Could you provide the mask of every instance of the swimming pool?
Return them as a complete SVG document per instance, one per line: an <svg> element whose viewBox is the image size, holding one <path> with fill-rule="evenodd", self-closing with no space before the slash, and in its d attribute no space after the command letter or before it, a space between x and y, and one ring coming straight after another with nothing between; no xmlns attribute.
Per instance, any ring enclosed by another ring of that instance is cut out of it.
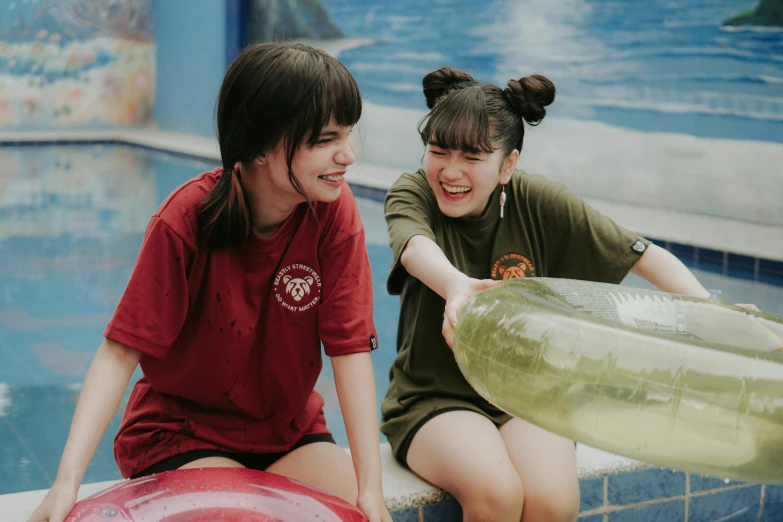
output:
<svg viewBox="0 0 783 522"><path fill-rule="evenodd" d="M46 145L2 148L0 167L0 494L47 488L54 480L82 381L106 325L127 282L150 215L173 189L194 175L216 166L211 162L119 144L107 143L88 145ZM387 295L384 280L392 262L381 202L360 196L357 201L367 232L367 247L373 271L375 294L375 319L381 346L373 355L378 399L382 398L388 384L388 370L394 358L399 298ZM715 258L703 255L694 271L707 287L721 289L727 301L752 302L772 313L783 314L783 287L756 280L740 269L736 278L714 272ZM121 418L122 406L113 420L85 474L85 483L119 478L111 446ZM325 398L327 420L340 445L348 445L328 363L317 386ZM632 276L624 284L650 287L646 283ZM693 250L688 255L686 261L693 262ZM719 272L727 272L725 262Z"/></svg>

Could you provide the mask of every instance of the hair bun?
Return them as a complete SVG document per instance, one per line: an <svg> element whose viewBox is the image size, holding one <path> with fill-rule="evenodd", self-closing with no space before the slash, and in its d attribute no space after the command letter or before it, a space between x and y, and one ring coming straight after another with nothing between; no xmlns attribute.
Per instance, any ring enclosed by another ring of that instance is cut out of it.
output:
<svg viewBox="0 0 783 522"><path fill-rule="evenodd" d="M513 111L531 125L537 125L546 115L545 107L553 103L555 96L555 87L552 81L544 76L536 74L515 80L510 80L504 93Z"/></svg>
<svg viewBox="0 0 783 522"><path fill-rule="evenodd" d="M439 98L444 95L448 91L475 83L474 79L467 73L449 67L445 67L429 73L423 79L423 90L426 100L427 108L432 109Z"/></svg>

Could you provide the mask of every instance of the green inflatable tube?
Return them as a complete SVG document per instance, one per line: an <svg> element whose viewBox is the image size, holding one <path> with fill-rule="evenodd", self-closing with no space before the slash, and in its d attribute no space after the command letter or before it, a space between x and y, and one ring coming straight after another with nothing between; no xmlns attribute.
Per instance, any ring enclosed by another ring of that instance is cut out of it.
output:
<svg viewBox="0 0 783 522"><path fill-rule="evenodd" d="M454 354L464 377L479 394L502 410L557 434L594 447L662 467L735 480L783 484L783 317L749 311L726 303L609 284L547 278L509 280L497 287L475 294L462 307L454 337Z"/></svg>

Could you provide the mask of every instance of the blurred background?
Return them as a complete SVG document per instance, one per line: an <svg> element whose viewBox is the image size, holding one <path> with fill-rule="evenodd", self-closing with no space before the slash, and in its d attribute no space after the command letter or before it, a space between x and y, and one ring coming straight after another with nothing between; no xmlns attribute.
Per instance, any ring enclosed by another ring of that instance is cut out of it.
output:
<svg viewBox="0 0 783 522"><path fill-rule="evenodd" d="M545 121L527 133L519 167L565 183L601 211L677 254L708 288L720 289L727 301L755 303L766 311L783 315L783 0L144 0L0 0L0 494L47 488L55 476L81 382L129 276L149 217L172 190L192 176L218 165L214 118L217 93L228 64L250 42L296 39L321 47L339 58L357 78L366 108L357 132L358 163L350 175L365 225L376 288L376 319L382 348L374 355L379 400L387 388L389 367L394 357L398 300L386 294L385 279L391 261L382 203L384 191L402 172L417 170L423 150L415 126L426 111L420 83L425 74L444 65L464 69L479 80L504 85L511 79L539 72L551 78L559 91ZM122 414L119 410L85 476L86 483L119 478L112 454L112 440ZM346 442L328 363L318 387L326 398L328 420L340 443ZM646 285L630 277L624 284Z"/></svg>

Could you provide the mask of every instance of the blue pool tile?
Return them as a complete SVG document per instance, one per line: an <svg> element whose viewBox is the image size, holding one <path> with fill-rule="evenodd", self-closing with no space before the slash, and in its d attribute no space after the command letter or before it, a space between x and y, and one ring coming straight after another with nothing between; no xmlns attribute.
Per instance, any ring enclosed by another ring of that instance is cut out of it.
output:
<svg viewBox="0 0 783 522"><path fill-rule="evenodd" d="M755 269L756 259L752 257L738 254L729 253L727 263L727 276L748 280L754 280L756 277Z"/></svg>
<svg viewBox="0 0 783 522"><path fill-rule="evenodd" d="M763 508L763 514L759 522L783 522L783 486L779 486L765 485L765 498Z"/></svg>
<svg viewBox="0 0 783 522"><path fill-rule="evenodd" d="M92 140L86 139L51 139L29 140L21 141L17 140L3 139L0 142L0 146L17 147L36 147L44 145L100 145L115 144L119 142L117 140L105 139Z"/></svg>
<svg viewBox="0 0 783 522"><path fill-rule="evenodd" d="M608 476L608 500L610 505L622 505L676 496L685 494L685 473L661 469L651 469L613 475Z"/></svg>
<svg viewBox="0 0 783 522"><path fill-rule="evenodd" d="M2 382L9 384L29 385L30 384L42 384L41 375L44 368L36 361L35 356L30 349L28 351L26 344L17 341L14 337L14 333L0 326L0 359L5 367L7 362L8 368L4 368L2 372L6 378ZM18 373L9 373L11 369L18 370Z"/></svg>
<svg viewBox="0 0 783 522"><path fill-rule="evenodd" d="M765 503L779 504L783 505L783 486L777 485L765 485Z"/></svg>
<svg viewBox="0 0 783 522"><path fill-rule="evenodd" d="M0 494L13 493L31 490L45 489L51 486L51 478L44 470L41 463L30 453L23 443L23 438L11 424L6 417L0 417Z"/></svg>
<svg viewBox="0 0 783 522"><path fill-rule="evenodd" d="M133 143L133 144L118 141L116 145L139 150L146 151L158 154L190 161L199 162L205 162L211 165L203 170L210 170L219 165L219 159L215 158L207 152L203 154L193 154L184 152L174 151L154 145L145 145Z"/></svg>
<svg viewBox="0 0 783 522"><path fill-rule="evenodd" d="M669 247L669 251L673 254L688 267L692 267L695 266L695 255L696 249L692 246L673 242L668 245Z"/></svg>
<svg viewBox="0 0 783 522"><path fill-rule="evenodd" d="M29 384L33 382L35 376L32 372L28 370L29 366L24 363L19 357L13 357L4 346L0 340L0 360L2 360L2 364L0 364L0 382L7 384ZM4 330L0 328L0 337Z"/></svg>
<svg viewBox="0 0 783 522"><path fill-rule="evenodd" d="M427 505L423 506L423 522L460 522L463 518L462 509L456 500L452 499L448 501L435 504Z"/></svg>
<svg viewBox="0 0 783 522"><path fill-rule="evenodd" d="M578 518L578 522L603 522L604 518L604 514L601 514L597 515L593 515L581 517Z"/></svg>
<svg viewBox="0 0 783 522"><path fill-rule="evenodd" d="M579 481L580 489L580 512L589 511L604 505L603 498L604 483L605 479L604 477L597 478L583 479Z"/></svg>
<svg viewBox="0 0 783 522"><path fill-rule="evenodd" d="M696 253L697 258L696 267L707 271L722 274L724 274L724 252L705 248L697 248Z"/></svg>
<svg viewBox="0 0 783 522"><path fill-rule="evenodd" d="M394 522L419 522L419 512L418 508L409 508L407 509L402 509L389 512Z"/></svg>
<svg viewBox="0 0 783 522"><path fill-rule="evenodd" d="M39 488L27 488L36 489L48 487L48 480L56 475L59 462L69 430L79 392L75 389L59 386L12 386L5 393L5 400L9 405L5 412L5 417L0 418L0 446L5 446L8 437L15 439L24 450L17 461L20 473L28 469L34 475L41 475ZM113 454L113 439L119 427L121 413L117 413L112 419L110 426L101 438L98 449L89 464L84 477L85 482L97 482L121 478ZM0 494L15 492L15 481L9 481L5 478L6 472L0 470Z"/></svg>
<svg viewBox="0 0 783 522"><path fill-rule="evenodd" d="M779 504L783 507L783 486L775 486L768 484L764 487L764 504Z"/></svg>
<svg viewBox="0 0 783 522"><path fill-rule="evenodd" d="M55 387L37 386L27 386L14 388L11 398L17 409L6 419L24 441L29 451L42 466L45 472L52 478L56 475L60 457L65 444L75 407L75 392L70 392Z"/></svg>
<svg viewBox="0 0 783 522"><path fill-rule="evenodd" d="M780 286L783 286L783 262L764 259L759 259L759 267L758 280L763 282Z"/></svg>
<svg viewBox="0 0 783 522"><path fill-rule="evenodd" d="M739 481L733 481L725 482L725 480L717 478L707 477L695 474L690 474L690 492L698 492L707 490L718 489L743 484Z"/></svg>
<svg viewBox="0 0 783 522"><path fill-rule="evenodd" d="M768 512L766 508L758 522L783 522L783 506L777 510L772 512Z"/></svg>
<svg viewBox="0 0 783 522"><path fill-rule="evenodd" d="M690 497L689 522L712 522L716 520L724 520L734 522L756 522L760 507L761 485L752 485L728 490L724 490Z"/></svg>
<svg viewBox="0 0 783 522"><path fill-rule="evenodd" d="M384 202L387 190L385 189L352 183L350 183L351 189L355 196L370 199L375 201Z"/></svg>
<svg viewBox="0 0 783 522"><path fill-rule="evenodd" d="M655 521L668 522L681 522L685 520L685 500L670 501L657 503L631 508L626 508L609 514L608 518L609 522L651 522Z"/></svg>

